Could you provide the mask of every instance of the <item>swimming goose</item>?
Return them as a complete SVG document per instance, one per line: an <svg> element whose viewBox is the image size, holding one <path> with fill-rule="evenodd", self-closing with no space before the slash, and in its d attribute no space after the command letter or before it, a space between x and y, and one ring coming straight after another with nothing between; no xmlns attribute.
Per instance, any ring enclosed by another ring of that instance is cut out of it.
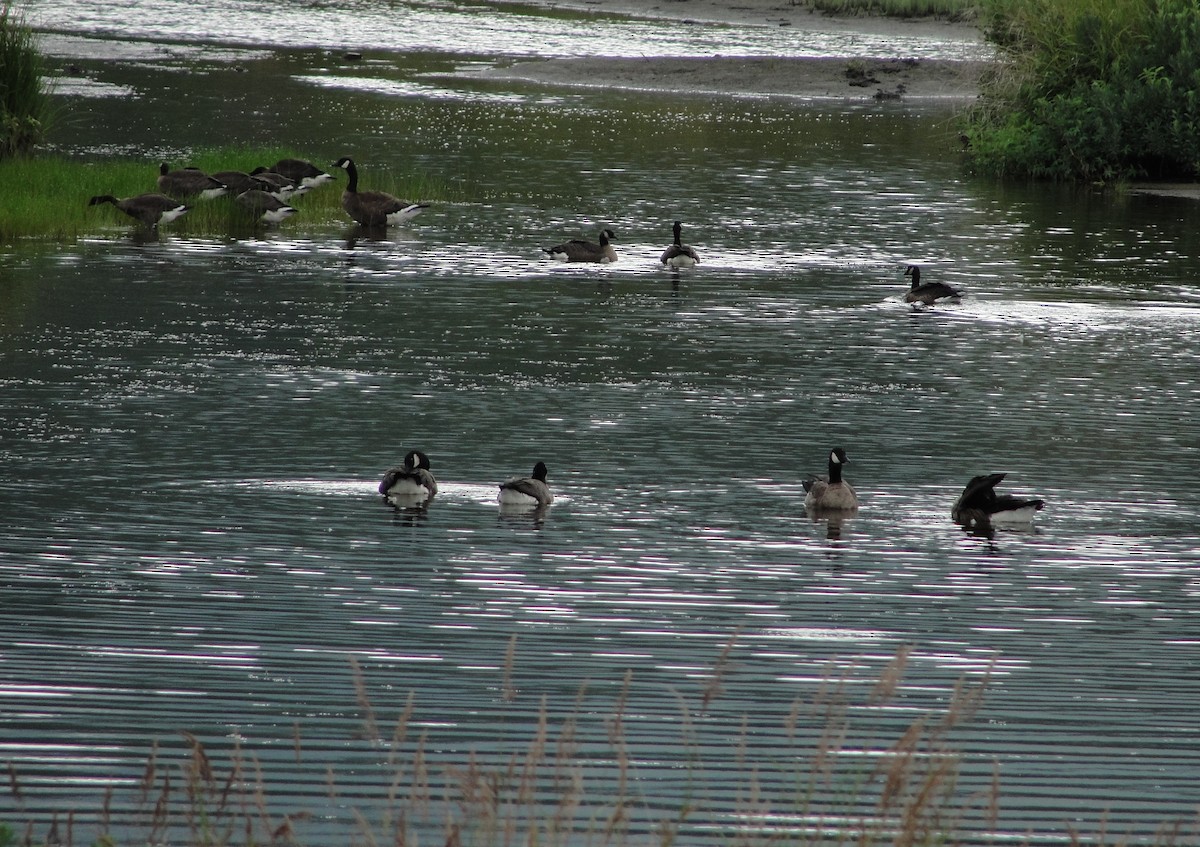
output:
<svg viewBox="0 0 1200 847"><path fill-rule="evenodd" d="M111 195L92 196L88 205L98 205L104 203L111 203L121 211L148 226L154 227L161 223L172 222L189 211L190 207L160 193L146 193L121 200Z"/></svg>
<svg viewBox="0 0 1200 847"><path fill-rule="evenodd" d="M997 494L994 489L1005 477L1005 472L972 477L952 508L952 520L966 528L987 528L995 524L1029 524L1036 513L1044 508L1045 500L1034 498L1021 498L1006 494Z"/></svg>
<svg viewBox="0 0 1200 847"><path fill-rule="evenodd" d="M931 307L938 299L960 299L963 293L942 282L920 283L920 267L915 265L908 265L904 273L905 276L910 276L912 280L910 289L905 295L905 301L909 303L921 303Z"/></svg>
<svg viewBox="0 0 1200 847"><path fill-rule="evenodd" d="M513 478L500 485L498 498L500 505L517 506L544 506L549 504L554 500L546 482L547 468L544 462L540 461L534 466L531 477L521 477Z"/></svg>
<svg viewBox="0 0 1200 847"><path fill-rule="evenodd" d="M335 161L334 166L345 169L348 175L348 184L342 195L342 207L353 220L363 226L376 227L401 224L407 222L427 208L428 204L412 203L381 191L358 192L358 173L354 162L348 156Z"/></svg>
<svg viewBox="0 0 1200 847"><path fill-rule="evenodd" d="M413 500L423 500L431 497L437 493L437 484L431 472L429 459L423 452L414 450L406 453L401 467L391 469L386 472L378 488L380 494L386 497L396 497Z"/></svg>
<svg viewBox="0 0 1200 847"><path fill-rule="evenodd" d="M848 511L858 509L859 503L854 487L842 478L842 468L849 460L843 448L835 446L829 455L828 476L820 475L811 476L802 482L806 493L804 504L807 511Z"/></svg>
<svg viewBox="0 0 1200 847"><path fill-rule="evenodd" d="M226 186L222 183L195 167L171 170L168 163L164 162L160 166L160 174L157 179L157 184L162 193L177 198L198 196L205 199L209 199L226 194Z"/></svg>
<svg viewBox="0 0 1200 847"><path fill-rule="evenodd" d="M278 223L296 213L297 209L285 203L273 194L260 189L250 189L236 196L236 202L253 213L259 219L268 223Z"/></svg>
<svg viewBox="0 0 1200 847"><path fill-rule="evenodd" d="M308 188L313 188L334 180L332 175L318 168L312 163L308 161L294 158L286 158L280 160L273 165L270 170L286 177L296 184Z"/></svg>
<svg viewBox="0 0 1200 847"><path fill-rule="evenodd" d="M599 232L599 243L590 242L583 239L574 239L549 248L542 248L544 252L557 261L574 262L611 263L617 261L617 256L609 240L617 239L612 229L605 228Z"/></svg>
<svg viewBox="0 0 1200 847"><path fill-rule="evenodd" d="M680 221L675 221L673 225L673 244L667 248L661 257L661 262L673 268L687 268L699 263L699 258L694 249L681 243L681 231L682 225Z"/></svg>

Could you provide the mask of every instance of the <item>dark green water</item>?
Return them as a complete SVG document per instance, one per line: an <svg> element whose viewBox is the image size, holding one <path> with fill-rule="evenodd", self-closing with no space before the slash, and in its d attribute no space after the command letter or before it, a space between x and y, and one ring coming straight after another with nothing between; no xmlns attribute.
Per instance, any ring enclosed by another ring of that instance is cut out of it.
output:
<svg viewBox="0 0 1200 847"><path fill-rule="evenodd" d="M233 109L218 95L245 73L209 79L116 63L108 81L142 90L141 100L81 101L64 147L143 149L152 157L235 137L291 144L322 161L350 153L369 169L429 172L454 198L378 241L293 220L252 239L200 238L177 226L148 243L120 228L81 243L0 253L2 698L0 759L12 762L23 790L0 800L0 819L46 829L55 812L76 811L75 841L95 838L106 784L118 778L115 808L133 808L151 742L177 773L191 731L224 763L239 740L262 766L273 815L311 808L318 816L295 824L305 843L354 842L353 806L375 822L391 783L384 746L365 740L349 659L359 662L385 737L413 691L417 714L399 750L404 759L424 732L433 794L458 780L468 749L493 763L528 750L543 696L555 739L576 713L587 797L610 797L617 780L611 722L624 674L632 672L624 725L632 768L630 844L691 801L682 841L712 840L740 824L757 838L858 819L853 790L914 718L944 711L960 678L989 681L982 708L946 739L963 757L954 808L970 806L962 825L1053 841L1072 828L1152 839L1160 823L1194 819L1198 738L1197 428L1191 413L1200 394L1194 205L1182 200L999 187L964 180L953 157L951 116L894 106L814 110L776 101L683 99L445 83L404 94L308 81L324 59L300 51L264 60L258 87ZM1009 489L1047 498L1033 529L970 537L948 520L951 503L971 475L1006 470ZM821 746L822 711L792 705L827 698L833 678L852 722L837 779L809 805L799 800L794 763ZM804 516L801 478L819 469L833 444L845 445L863 509L838 530ZM380 474L414 446L429 453L442 490L425 512L396 512L374 494ZM495 484L544 460L558 501L544 515L500 515ZM538 248L607 225L618 231L619 263L601 268L552 265ZM901 302L905 261L969 292L961 304L914 311ZM673 275L656 261L677 218L703 258L698 269ZM872 683L902 646L913 650L895 697L874 702ZM1002 798L994 826L980 809L996 769ZM132 122L186 89L187 109ZM514 635L513 700L505 700L505 653ZM269 90L290 107L245 108ZM444 839L436 807L427 826L420 837ZM714 666L724 690L703 708ZM341 790L327 799L327 767Z"/></svg>

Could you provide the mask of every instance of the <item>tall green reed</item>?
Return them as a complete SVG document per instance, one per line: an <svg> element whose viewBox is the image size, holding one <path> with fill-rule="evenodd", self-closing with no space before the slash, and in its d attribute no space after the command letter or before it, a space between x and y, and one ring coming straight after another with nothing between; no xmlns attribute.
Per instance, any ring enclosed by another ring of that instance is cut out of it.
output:
<svg viewBox="0 0 1200 847"><path fill-rule="evenodd" d="M0 7L0 159L28 152L43 139L52 117L51 101L44 75L46 69L41 55L35 46L31 32L13 10L10 3L4 2Z"/></svg>

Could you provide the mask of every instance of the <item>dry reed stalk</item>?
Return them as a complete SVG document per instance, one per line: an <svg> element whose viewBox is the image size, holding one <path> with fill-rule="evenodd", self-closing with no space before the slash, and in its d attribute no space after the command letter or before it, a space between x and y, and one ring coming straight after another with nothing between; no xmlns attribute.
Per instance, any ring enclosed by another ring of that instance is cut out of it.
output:
<svg viewBox="0 0 1200 847"><path fill-rule="evenodd" d="M169 802L171 794L170 774L163 774L162 788L155 804L152 816L149 843L156 843L162 839L160 833L164 833L168 823L169 809Z"/></svg>
<svg viewBox="0 0 1200 847"><path fill-rule="evenodd" d="M548 704L547 697L543 695L540 702L537 724L533 738L527 751L517 793L517 801L521 803L532 803L536 797L537 773L545 761L548 732Z"/></svg>
<svg viewBox="0 0 1200 847"><path fill-rule="evenodd" d="M139 800L139 804L144 804L149 798L149 794L150 790L157 781L156 772L158 749L158 744L157 740L152 743L150 755L148 756L146 766L143 772L140 783L141 793Z"/></svg>
<svg viewBox="0 0 1200 847"><path fill-rule="evenodd" d="M427 812L431 800L425 754L428 731L421 733L416 751L414 753L412 768L412 782L410 789L409 802L415 808L423 812Z"/></svg>
<svg viewBox="0 0 1200 847"><path fill-rule="evenodd" d="M10 793L15 800L19 803L23 803L23 797L21 788L16 769L11 760L7 764L8 775L9 779L9 787Z"/></svg>
<svg viewBox="0 0 1200 847"><path fill-rule="evenodd" d="M884 783L878 803L878 812L881 817L886 817L892 808L902 802L912 768L917 745L923 736L925 719L921 718L914 722L887 752L880 761L872 774L872 779L882 772L884 776Z"/></svg>
<svg viewBox="0 0 1200 847"><path fill-rule="evenodd" d="M514 633L509 640L504 659L502 685L502 698L504 702L509 703L516 701L517 692L513 684L513 671L515 663L515 656L518 636Z"/></svg>
<svg viewBox="0 0 1200 847"><path fill-rule="evenodd" d="M793 745L796 741L796 734L798 727L800 714L803 701L799 696L793 699L792 706L786 719L784 725L785 732L788 742Z"/></svg>
<svg viewBox="0 0 1200 847"><path fill-rule="evenodd" d="M901 819L901 829L894 842L895 847L908 847L927 842L939 828L940 822L938 813L941 808L938 795L952 790L957 769L957 761L952 757L938 757L922 779L919 788L908 801Z"/></svg>
<svg viewBox="0 0 1200 847"><path fill-rule="evenodd" d="M113 785L108 785L103 796L100 820L100 840L102 841L107 838L110 830L111 821L112 803L114 792Z"/></svg>
<svg viewBox="0 0 1200 847"><path fill-rule="evenodd" d="M872 691L869 702L873 704L883 704L893 697L903 678L912 649L912 645L901 645L892 659L881 674Z"/></svg>
<svg viewBox="0 0 1200 847"><path fill-rule="evenodd" d="M715 698L721 694L723 689L722 682L730 667L730 655L738 637L740 630L735 630L718 655L716 662L701 695L701 714L706 713L709 706Z"/></svg>
<svg viewBox="0 0 1200 847"><path fill-rule="evenodd" d="M397 719L396 726L392 734L390 754L388 760L389 765L396 766L396 755L407 739L408 727L415 709L415 693L410 691L405 704L405 708Z"/></svg>
<svg viewBox="0 0 1200 847"><path fill-rule="evenodd" d="M357 702L363 714L363 733L368 740L378 743L380 739L378 727L373 708L366 687L362 668L356 657L350 656L350 661Z"/></svg>
<svg viewBox="0 0 1200 847"><path fill-rule="evenodd" d="M358 808L353 808L352 812L359 831L366 840L369 847L379 847L371 826Z"/></svg>

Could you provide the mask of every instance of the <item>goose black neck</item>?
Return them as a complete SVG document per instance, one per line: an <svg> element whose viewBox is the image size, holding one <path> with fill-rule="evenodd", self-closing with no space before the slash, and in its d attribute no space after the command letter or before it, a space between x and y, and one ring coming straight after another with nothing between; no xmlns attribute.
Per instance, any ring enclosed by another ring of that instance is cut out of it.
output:
<svg viewBox="0 0 1200 847"><path fill-rule="evenodd" d="M673 228L673 238L675 246L681 246L681 227L677 222Z"/></svg>
<svg viewBox="0 0 1200 847"><path fill-rule="evenodd" d="M916 289L920 284L920 267L913 267L911 271L911 279L912 277L911 288Z"/></svg>
<svg viewBox="0 0 1200 847"><path fill-rule="evenodd" d="M356 166L353 161L348 161L345 167L348 177L347 191L351 193L357 193L357 171Z"/></svg>
<svg viewBox="0 0 1200 847"><path fill-rule="evenodd" d="M842 464L831 457L829 462L828 475L830 484L840 483L842 480Z"/></svg>

